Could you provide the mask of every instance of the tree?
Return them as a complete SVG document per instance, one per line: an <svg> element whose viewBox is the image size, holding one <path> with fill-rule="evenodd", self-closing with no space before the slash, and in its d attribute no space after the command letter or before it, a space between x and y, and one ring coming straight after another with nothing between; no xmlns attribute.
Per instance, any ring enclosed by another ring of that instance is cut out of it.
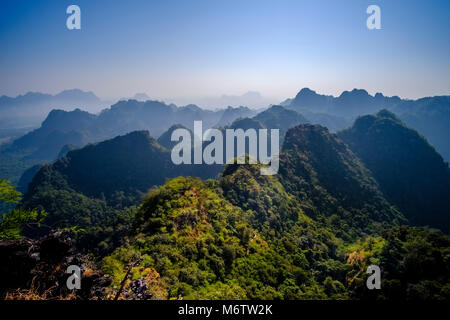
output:
<svg viewBox="0 0 450 320"><path fill-rule="evenodd" d="M0 239L4 239L8 240L13 239L20 239L23 226L37 223L38 227L47 214L43 211L39 211L34 209L30 210L16 207L6 213L2 213L0 221ZM19 203L21 199L21 195L9 181L4 179L0 179L0 201L6 204L15 204Z"/></svg>

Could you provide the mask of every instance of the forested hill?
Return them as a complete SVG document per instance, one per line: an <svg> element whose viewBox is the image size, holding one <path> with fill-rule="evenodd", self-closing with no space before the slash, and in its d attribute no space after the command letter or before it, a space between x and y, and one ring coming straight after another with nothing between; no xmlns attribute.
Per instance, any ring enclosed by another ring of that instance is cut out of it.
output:
<svg viewBox="0 0 450 320"><path fill-rule="evenodd" d="M192 175L204 178L214 177L218 173L214 166L209 166L200 170L200 166L178 165L173 164L170 157L170 151L161 145L149 135L148 131L136 131L125 135L96 144L90 144L83 148L69 151L66 156L50 165L46 165L39 170L29 187L29 192L25 198L25 202L44 189L53 188L57 190L68 189L74 190L87 196L99 198L105 196L107 199L119 191L129 195L135 195L140 192L146 192L150 187L163 184L166 179L180 175Z"/></svg>
<svg viewBox="0 0 450 320"><path fill-rule="evenodd" d="M299 200L305 213L321 221L326 220L336 227L336 233L345 238L351 238L362 232L373 232L382 227L403 222L403 215L388 202L378 188L376 181L362 163L335 134L330 134L326 128L316 125L303 124L288 130L283 147L283 151L280 157L280 178L287 191L296 196Z"/></svg>
<svg viewBox="0 0 450 320"><path fill-rule="evenodd" d="M450 170L448 165L423 136L403 123L391 112L384 110L374 115L363 116L357 119L352 127L339 133L339 137L351 148L371 171L378 182L387 199L404 213L411 222L421 225L429 225L446 231L450 231Z"/></svg>
<svg viewBox="0 0 450 320"><path fill-rule="evenodd" d="M148 193L133 219L129 240L101 261L102 270L113 277L112 288L118 289L130 262L135 262L135 267L130 270L132 279L151 282L148 293L156 299L393 299L448 299L448 272L444 262L449 239L438 232L407 227L397 227L382 229L370 236L344 240L335 234L337 227L349 231L350 225L337 226L333 220L316 220L304 214L296 197L288 193L276 177L259 175L259 165L227 165L221 179L204 181L199 179L179 177ZM368 265L374 263L383 265L383 285L381 290L367 290L365 286L365 271ZM409 261L410 257L415 257L414 264Z"/></svg>

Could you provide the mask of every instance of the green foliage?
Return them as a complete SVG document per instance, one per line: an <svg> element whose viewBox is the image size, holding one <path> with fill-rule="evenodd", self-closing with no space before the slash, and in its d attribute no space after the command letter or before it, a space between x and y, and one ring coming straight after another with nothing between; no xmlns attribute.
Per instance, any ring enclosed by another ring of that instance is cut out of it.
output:
<svg viewBox="0 0 450 320"><path fill-rule="evenodd" d="M43 211L31 210L27 210L19 208L11 211L7 213L2 215L0 222L0 239L9 239L7 240L20 239L22 236L22 231L24 224L29 226L33 224L39 227L41 223L44 219L47 214Z"/></svg>
<svg viewBox="0 0 450 320"><path fill-rule="evenodd" d="M348 257L347 263L351 268L348 274L348 285L353 297L357 299L419 300L446 300L450 298L448 290L450 270L450 238L435 230L403 226L384 230L379 238L368 237L346 247ZM380 265L382 269L382 286L381 290L368 291L365 287L366 276L365 271L370 264Z"/></svg>
<svg viewBox="0 0 450 320"><path fill-rule="evenodd" d="M0 151L0 176L6 178L16 185L19 181L23 172L34 165L39 164L45 161L45 159L33 158L29 157L30 154L31 153L23 150L3 150L3 147Z"/></svg>
<svg viewBox="0 0 450 320"><path fill-rule="evenodd" d="M21 193L15 189L15 185L14 187L9 181L4 179L0 179L0 200L8 204L11 203L16 203L20 201L21 197Z"/></svg>
<svg viewBox="0 0 450 320"><path fill-rule="evenodd" d="M34 224L39 227L41 223L46 216L46 212L33 209L28 210L20 208L15 208L7 212L2 214L0 221L0 239L5 239L10 240L22 238L22 230L24 225L29 225ZM9 181L2 179L0 181L0 200L8 204L16 204L21 200L21 195Z"/></svg>
<svg viewBox="0 0 450 320"><path fill-rule="evenodd" d="M326 128L306 124L292 128L287 132L280 160L280 181L287 191L297 198L303 211L326 227L330 227L337 236L346 240L353 240L365 233L373 233L378 232L387 227L405 222L403 215L386 201L376 182L369 172L355 155L334 135L329 133Z"/></svg>
<svg viewBox="0 0 450 320"><path fill-rule="evenodd" d="M265 176L260 174L261 165L243 165L234 164L227 165L219 181L219 185L225 198L234 205L239 207L249 215L253 226L261 231L262 230L268 234L280 234L291 227L298 220L299 216L302 212L294 198L286 192L284 188L274 176Z"/></svg>
<svg viewBox="0 0 450 320"><path fill-rule="evenodd" d="M103 259L103 270L114 277L116 287L126 272L126 266L138 259L142 259L140 269L150 268L156 270L167 285L166 292L168 298L201 299L221 298L254 299L324 299L328 297L322 286L317 282L313 269L326 259L335 259L337 264L343 264L333 252L337 246L337 240L329 233L319 231L311 220L298 211L285 226L280 222L280 231L290 224L291 230L284 229L283 235L271 232L269 227L257 227L265 222L258 222L251 210L243 211L223 197L219 186L224 186L230 182L225 176L219 184L212 182L204 182L199 179L180 177L169 181L160 188L151 190L145 198L136 215L133 230L135 230L130 244L115 250L113 254ZM332 295L341 294L341 287L336 283Z"/></svg>

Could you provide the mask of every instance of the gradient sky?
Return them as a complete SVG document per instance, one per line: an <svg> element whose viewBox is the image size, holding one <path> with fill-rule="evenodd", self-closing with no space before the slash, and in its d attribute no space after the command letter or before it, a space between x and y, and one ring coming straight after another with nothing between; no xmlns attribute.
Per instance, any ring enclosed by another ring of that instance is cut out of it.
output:
<svg viewBox="0 0 450 320"><path fill-rule="evenodd" d="M303 87L309 87L321 93L338 95L344 90L363 87L373 94L377 92L411 98L433 95L450 94L450 1L378 0L367 1L235 0L136 1L64 0L43 1L1 0L0 5L0 94L13 96L30 91L56 93L64 89L75 88L92 91L103 98L116 98L144 92L153 98L195 98L228 94L242 94L249 90L258 91L263 95L281 100L293 96ZM66 30L66 7L71 4L79 4L82 14L82 30ZM382 30L367 30L366 25L366 9L372 3L381 7Z"/></svg>

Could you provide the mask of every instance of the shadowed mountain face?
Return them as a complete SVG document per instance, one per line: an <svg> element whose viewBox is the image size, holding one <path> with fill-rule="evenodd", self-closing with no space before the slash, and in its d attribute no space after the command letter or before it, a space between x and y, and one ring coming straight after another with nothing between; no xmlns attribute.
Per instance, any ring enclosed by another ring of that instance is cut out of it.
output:
<svg viewBox="0 0 450 320"><path fill-rule="evenodd" d="M203 178L214 177L214 173L210 175L209 170L200 170L200 165L187 166L173 164L170 157L170 151L162 146L145 131L138 131L96 144L91 144L83 148L67 152L66 156L58 160L54 164L45 166L38 173L30 186L30 194L34 193L39 186L48 185L58 188L64 188L68 187L87 196L98 197L103 195L107 197L119 191L134 195L140 192L146 192L150 187L163 184L166 179L174 176L192 174Z"/></svg>
<svg viewBox="0 0 450 320"><path fill-rule="evenodd" d="M41 169L42 165L38 164L31 167L24 172L21 177L18 183L18 190L22 193L26 193L28 189L28 186L31 182L38 171Z"/></svg>
<svg viewBox="0 0 450 320"><path fill-rule="evenodd" d="M189 130L185 126L178 124L172 126L157 139L158 143L162 146L169 150L173 150L171 149L179 142L177 141L172 141L171 138L174 131L178 129L184 129ZM191 130L191 134L192 136L192 134Z"/></svg>
<svg viewBox="0 0 450 320"><path fill-rule="evenodd" d="M450 225L450 169L443 159L427 141L415 131L407 127L391 112L384 110L374 115L359 117L352 127L339 133L339 137L348 144L351 149L355 152L372 172L388 200L402 211L411 222L421 225L430 225L448 232Z"/></svg>
<svg viewBox="0 0 450 320"><path fill-rule="evenodd" d="M229 107L225 109L220 119L217 123L216 126L222 126L220 127L226 126L232 123L235 119L254 116L257 112L257 111L249 109L249 108L240 106L242 107L235 108Z"/></svg>
<svg viewBox="0 0 450 320"><path fill-rule="evenodd" d="M162 184L169 175L170 165L169 152L157 144L155 140L149 136L148 132L143 131L131 133L125 136L120 136L114 139L105 141L96 145L89 145L84 148L69 152L66 157L56 162L52 167L66 178L72 188L86 195L99 197L101 193L109 195L118 190L129 192L133 192L137 190L145 191L152 185Z"/></svg>
<svg viewBox="0 0 450 320"><path fill-rule="evenodd" d="M334 134L330 134L326 128L316 125L303 124L288 130L283 147L283 152L280 158L280 179L286 190L296 196L306 213L320 220L327 220L333 225L338 226L342 237L351 237L355 235L345 233L344 225L351 226L351 229L360 232L366 232L373 231L384 225L396 224L403 221L402 215L386 201L373 177L356 156Z"/></svg>

